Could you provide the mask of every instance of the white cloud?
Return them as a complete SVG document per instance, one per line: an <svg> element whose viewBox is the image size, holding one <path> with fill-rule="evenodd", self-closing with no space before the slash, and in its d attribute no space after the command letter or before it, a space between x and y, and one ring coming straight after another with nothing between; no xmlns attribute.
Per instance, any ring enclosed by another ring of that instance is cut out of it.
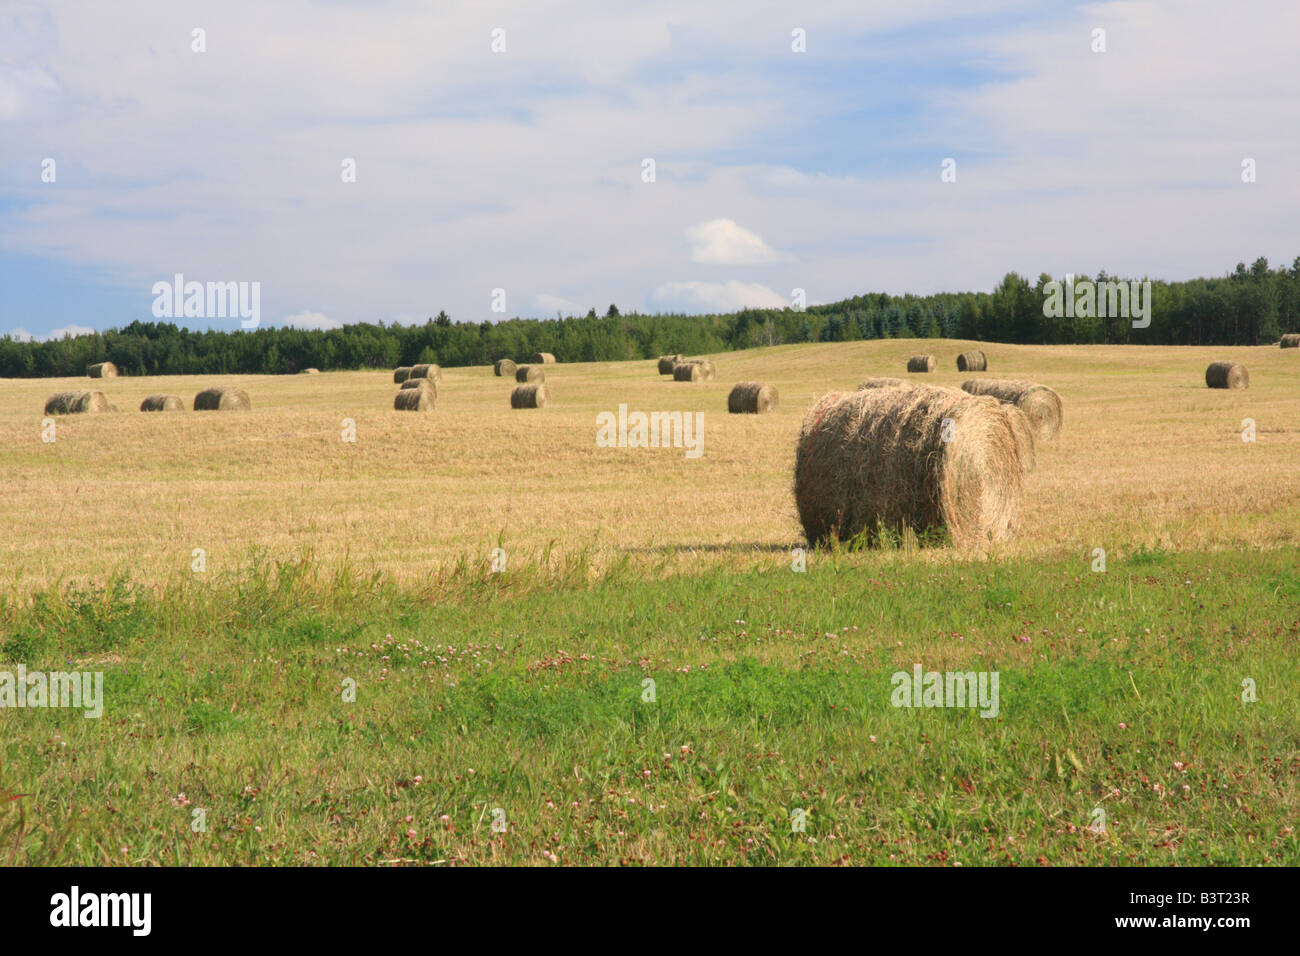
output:
<svg viewBox="0 0 1300 956"><path fill-rule="evenodd" d="M93 334L97 330L87 326L76 324L71 324L52 330L48 337L49 340Z"/></svg>
<svg viewBox="0 0 1300 956"><path fill-rule="evenodd" d="M760 284L731 280L723 282L689 281L675 281L666 283L657 288L651 298L656 309L663 311L701 312L709 313L734 311L745 307L764 308L779 308L789 305L789 301L770 288Z"/></svg>
<svg viewBox="0 0 1300 956"><path fill-rule="evenodd" d="M729 265L753 265L771 262L777 257L774 252L759 235L739 225L731 219L721 218L704 222L686 229L686 237L691 246L691 260L695 263Z"/></svg>
<svg viewBox="0 0 1300 956"><path fill-rule="evenodd" d="M283 326L306 330L322 330L339 329L343 327L342 323L338 322L319 312L303 311L280 320Z"/></svg>
<svg viewBox="0 0 1300 956"><path fill-rule="evenodd" d="M543 293L536 295L532 298L532 309L522 314L540 317L553 317L558 313L568 316L586 314L587 309L571 301L558 296Z"/></svg>
<svg viewBox="0 0 1300 956"><path fill-rule="evenodd" d="M6 334L13 340L17 342L31 342L34 338L32 334L26 329L21 327L16 327Z"/></svg>

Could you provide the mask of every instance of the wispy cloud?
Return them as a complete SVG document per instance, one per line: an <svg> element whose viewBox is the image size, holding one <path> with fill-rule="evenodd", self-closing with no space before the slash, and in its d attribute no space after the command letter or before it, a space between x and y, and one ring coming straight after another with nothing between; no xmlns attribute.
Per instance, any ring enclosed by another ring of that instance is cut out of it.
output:
<svg viewBox="0 0 1300 956"><path fill-rule="evenodd" d="M759 235L739 225L731 219L721 218L700 223L687 229L686 236L690 246L690 257L693 262L704 264L737 265L758 265L770 262L776 258L776 254Z"/></svg>

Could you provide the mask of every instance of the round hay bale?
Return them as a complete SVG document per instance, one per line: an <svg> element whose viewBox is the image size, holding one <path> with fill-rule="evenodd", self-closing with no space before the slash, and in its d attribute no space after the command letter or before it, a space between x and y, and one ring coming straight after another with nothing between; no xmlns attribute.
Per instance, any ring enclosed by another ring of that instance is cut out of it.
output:
<svg viewBox="0 0 1300 956"><path fill-rule="evenodd" d="M442 378L442 372L440 367L435 364L420 364L412 367L408 378L429 378L436 382L441 382Z"/></svg>
<svg viewBox="0 0 1300 956"><path fill-rule="evenodd" d="M1282 335L1279 343L1281 348L1300 348L1300 333L1288 334Z"/></svg>
<svg viewBox="0 0 1300 956"><path fill-rule="evenodd" d="M677 363L673 369L674 381L696 382L711 381L716 377L716 369L712 362L705 360L691 360Z"/></svg>
<svg viewBox="0 0 1300 956"><path fill-rule="evenodd" d="M971 394L991 396L1006 404L1015 405L1026 415L1033 429L1035 438L1040 441L1056 439L1061 428L1063 417L1063 406L1059 394L1049 387L1028 381L984 379L962 382L961 389Z"/></svg>
<svg viewBox="0 0 1300 956"><path fill-rule="evenodd" d="M918 355L910 357L907 361L907 372L931 372L935 370L937 366L937 360L935 356L931 354L925 355Z"/></svg>
<svg viewBox="0 0 1300 956"><path fill-rule="evenodd" d="M118 377L119 371L115 364L111 362L102 362L87 366L87 375L92 378L113 378Z"/></svg>
<svg viewBox="0 0 1300 956"><path fill-rule="evenodd" d="M395 368L393 380L395 384L400 384L410 378L411 367L407 366Z"/></svg>
<svg viewBox="0 0 1300 956"><path fill-rule="evenodd" d="M672 375L676 365L685 359L681 354L673 355L661 356L658 361L658 373L661 375Z"/></svg>
<svg viewBox="0 0 1300 956"><path fill-rule="evenodd" d="M794 489L797 508L808 541L813 545L832 539L848 540L861 535L870 543L878 543L882 532L923 531L944 526L957 546L964 547L1008 538L1018 514L1024 467L1010 417L1000 403L980 401L953 389L913 386L828 394L815 404L804 419L797 446Z"/></svg>
<svg viewBox="0 0 1300 956"><path fill-rule="evenodd" d="M141 403L140 412L153 412L183 410L185 407L183 401L179 396L162 394L147 396Z"/></svg>
<svg viewBox="0 0 1300 956"><path fill-rule="evenodd" d="M48 398L44 409L45 415L60 414L102 413L110 411L110 403L102 391L77 390L57 393Z"/></svg>
<svg viewBox="0 0 1300 956"><path fill-rule="evenodd" d="M512 376L516 373L518 366L513 360L506 358L497 360L494 364L494 375L502 377Z"/></svg>
<svg viewBox="0 0 1300 956"><path fill-rule="evenodd" d="M906 386L910 386L911 383L900 379L885 377L866 379L857 386L857 390Z"/></svg>
<svg viewBox="0 0 1300 956"><path fill-rule="evenodd" d="M1211 388L1230 389L1244 389L1249 387L1249 373L1245 366L1237 362L1218 361L1210 364L1207 368L1205 375L1206 385Z"/></svg>
<svg viewBox="0 0 1300 956"><path fill-rule="evenodd" d="M541 382L545 381L545 374L543 368L539 365L523 365L517 367L515 374L516 381L520 383Z"/></svg>
<svg viewBox="0 0 1300 956"><path fill-rule="evenodd" d="M544 383L520 385L514 388L511 395L511 407L515 409L532 408L543 408L549 403L549 391Z"/></svg>
<svg viewBox="0 0 1300 956"><path fill-rule="evenodd" d="M108 412L117 413L121 411L120 407L111 401L109 401L107 409Z"/></svg>
<svg viewBox="0 0 1300 956"><path fill-rule="evenodd" d="M728 396L728 412L735 414L745 413L760 414L775 411L779 408L779 393L775 387L759 382L742 382L735 385Z"/></svg>
<svg viewBox="0 0 1300 956"><path fill-rule="evenodd" d="M553 353L545 352L537 352L532 355L530 359L530 363L539 365L556 364L557 360Z"/></svg>
<svg viewBox="0 0 1300 956"><path fill-rule="evenodd" d="M399 386L399 391L406 390L419 390L427 392L436 402L437 394L437 387L433 380L426 378L420 378L416 379L409 379Z"/></svg>
<svg viewBox="0 0 1300 956"><path fill-rule="evenodd" d="M957 361L957 367L958 371L966 372L975 371L987 371L987 359L985 354L980 350L974 350L959 354Z"/></svg>
<svg viewBox="0 0 1300 956"><path fill-rule="evenodd" d="M193 405L194 411L205 410L223 410L246 411L251 409L251 402L246 391L240 388L232 386L219 386L206 389L196 394Z"/></svg>
<svg viewBox="0 0 1300 956"><path fill-rule="evenodd" d="M299 374L320 374L320 370L314 367L310 367L301 370Z"/></svg>
<svg viewBox="0 0 1300 956"><path fill-rule="evenodd" d="M436 393L430 388L416 386L409 388L404 387L399 389L395 396L394 403L394 410L425 411L432 411L436 403Z"/></svg>

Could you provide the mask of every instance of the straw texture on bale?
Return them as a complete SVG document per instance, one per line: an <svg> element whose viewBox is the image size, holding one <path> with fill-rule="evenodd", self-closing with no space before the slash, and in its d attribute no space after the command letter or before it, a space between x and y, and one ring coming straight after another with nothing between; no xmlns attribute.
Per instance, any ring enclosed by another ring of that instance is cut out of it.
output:
<svg viewBox="0 0 1300 956"><path fill-rule="evenodd" d="M87 366L87 375L92 378L109 378L118 377L119 371L115 364L111 362L103 362Z"/></svg>
<svg viewBox="0 0 1300 956"><path fill-rule="evenodd" d="M658 373L661 375L672 375L676 364L683 361L683 356L679 354L675 355L661 356L658 361Z"/></svg>
<svg viewBox="0 0 1300 956"><path fill-rule="evenodd" d="M540 365L551 364L557 364L557 359L553 353L545 352L537 352L530 357L530 363Z"/></svg>
<svg viewBox="0 0 1300 956"><path fill-rule="evenodd" d="M907 361L907 372L931 372L935 370L937 366L937 361L935 355L919 355L910 357Z"/></svg>
<svg viewBox="0 0 1300 956"><path fill-rule="evenodd" d="M881 377L865 380L857 386L857 390L905 386L911 385L904 380L895 378Z"/></svg>
<svg viewBox="0 0 1300 956"><path fill-rule="evenodd" d="M759 382L743 382L735 384L728 397L728 412L735 414L747 413L760 414L776 411L779 407L779 393L775 387Z"/></svg>
<svg viewBox="0 0 1300 956"><path fill-rule="evenodd" d="M46 415L57 414L99 413L110 411L110 404L103 391L78 390L56 393L48 398L44 410Z"/></svg>
<svg viewBox="0 0 1300 956"><path fill-rule="evenodd" d="M516 409L545 407L549 401L549 392L545 384L528 384L515 387L511 395L511 407Z"/></svg>
<svg viewBox="0 0 1300 956"><path fill-rule="evenodd" d="M957 361L957 369L962 372L977 371L987 371L987 359L985 354L980 350L974 350L959 354Z"/></svg>
<svg viewBox="0 0 1300 956"><path fill-rule="evenodd" d="M497 377L513 376L517 370L518 366L513 360L504 358L497 360L494 364L494 372Z"/></svg>
<svg viewBox="0 0 1300 956"><path fill-rule="evenodd" d="M251 410L251 402L247 392L240 388L232 386L219 386L206 389L196 394L193 405L194 410Z"/></svg>
<svg viewBox="0 0 1300 956"><path fill-rule="evenodd" d="M1286 334L1281 336L1280 343L1280 348L1300 348L1300 334Z"/></svg>
<svg viewBox="0 0 1300 956"><path fill-rule="evenodd" d="M141 403L139 411L146 412L183 410L185 407L183 401L179 396L162 394L147 396Z"/></svg>
<svg viewBox="0 0 1300 956"><path fill-rule="evenodd" d="M406 390L421 390L427 392L436 400L437 394L437 387L433 380L426 378L421 378L417 379L409 379L399 386L399 391Z"/></svg>
<svg viewBox="0 0 1300 956"><path fill-rule="evenodd" d="M418 379L419 378L428 378L436 382L441 382L442 378L442 372L440 366L433 364L420 364L412 367L408 378Z"/></svg>
<svg viewBox="0 0 1300 956"><path fill-rule="evenodd" d="M1220 361L1209 364L1205 374L1206 385L1211 388L1230 389L1244 389L1249 387L1249 372L1243 364L1232 362Z"/></svg>
<svg viewBox="0 0 1300 956"><path fill-rule="evenodd" d="M394 410L430 411L434 408L436 401L436 393L430 388L416 386L411 388L401 387L396 394L394 401Z"/></svg>
<svg viewBox="0 0 1300 956"><path fill-rule="evenodd" d="M395 369L393 380L395 384L400 384L410 378L411 367L407 366L405 367L399 367Z"/></svg>
<svg viewBox="0 0 1300 956"><path fill-rule="evenodd" d="M543 368L539 365L523 365L516 368L515 375L516 381L520 383L541 382L545 381L545 374Z"/></svg>
<svg viewBox="0 0 1300 956"><path fill-rule="evenodd" d="M693 382L712 381L716 375L716 369L712 362L705 360L692 360L684 362L680 362L674 367L673 374L675 381Z"/></svg>
<svg viewBox="0 0 1300 956"><path fill-rule="evenodd" d="M954 543L962 547L1008 538L1018 515L1024 467L1010 417L1000 403L980 401L953 389L913 386L828 394L816 402L803 421L796 451L795 502L808 541L814 545L834 537L844 541L862 535L869 543L877 543L882 532L923 531L945 526ZM944 440L946 418L950 420L949 441Z"/></svg>
<svg viewBox="0 0 1300 956"><path fill-rule="evenodd" d="M962 383L961 388L970 394L991 396L1003 403L1017 406L1028 418L1036 439L1040 441L1054 439L1059 433L1063 418L1063 406L1059 394L1049 387L1026 381L989 379L985 380L969 380Z"/></svg>

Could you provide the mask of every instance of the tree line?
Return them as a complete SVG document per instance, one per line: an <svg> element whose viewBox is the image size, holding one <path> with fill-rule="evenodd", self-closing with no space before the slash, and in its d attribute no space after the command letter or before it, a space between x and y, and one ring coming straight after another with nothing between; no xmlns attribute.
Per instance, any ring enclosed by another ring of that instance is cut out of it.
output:
<svg viewBox="0 0 1300 956"><path fill-rule="evenodd" d="M455 322L444 312L420 325L358 323L331 330L272 328L194 331L169 323L135 321L123 328L47 341L0 340L0 377L79 376L92 363L112 361L124 375L291 373L312 367L324 370L381 368L432 362L447 367L490 364L499 358L527 359L535 351L553 352L561 362L643 359L671 353L700 354L778 344L892 338L957 338L1021 344L1125 344L1254 345L1275 342L1282 333L1300 331L1300 256L1287 268L1272 269L1263 257L1220 278L1198 278L1177 282L1150 281L1149 327L1135 329L1127 316L1100 316L1088 308L1067 316L1045 307L1054 278L1043 273L1034 284L1012 271L992 291L893 296L877 292L804 309L748 309L726 314L623 314L612 304L602 316L593 309L584 317ZM1074 285L1115 281L1105 274L1074 277Z"/></svg>

